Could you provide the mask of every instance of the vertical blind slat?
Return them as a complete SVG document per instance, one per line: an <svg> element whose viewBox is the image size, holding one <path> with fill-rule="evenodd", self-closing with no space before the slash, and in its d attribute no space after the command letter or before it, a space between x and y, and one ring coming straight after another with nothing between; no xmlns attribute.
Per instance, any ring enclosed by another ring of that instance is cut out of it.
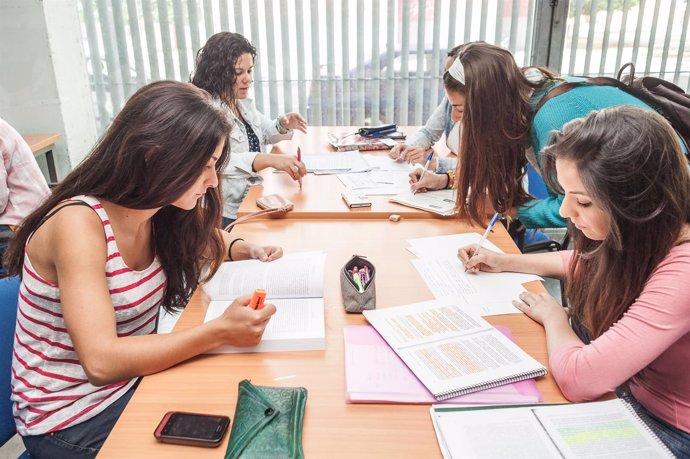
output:
<svg viewBox="0 0 690 459"><path fill-rule="evenodd" d="M584 72L585 76L590 74L590 68L592 53L595 29L596 29L597 7L597 2L592 0L589 14L588 35L587 37L586 52L584 68Z"/></svg>
<svg viewBox="0 0 690 459"><path fill-rule="evenodd" d="M657 25L658 21L660 4L658 0L655 3L652 24L647 51L647 55L644 73L647 74L650 72L652 59L653 58L654 50L654 45Z"/></svg>
<svg viewBox="0 0 690 459"><path fill-rule="evenodd" d="M398 98L400 105L399 117L401 125L407 125L409 121L408 118L408 111L409 103L408 99L409 93L409 59L410 15L410 0L403 0L402 17L402 43L400 55L400 72L399 76L400 86L400 94Z"/></svg>
<svg viewBox="0 0 690 459"><path fill-rule="evenodd" d="M178 66L181 80L186 81L189 76L189 70L188 49L185 28L185 20L184 9L180 0L173 0L174 29L177 47L178 61Z"/></svg>
<svg viewBox="0 0 690 459"><path fill-rule="evenodd" d="M85 0L83 3L83 10L86 23L86 31L89 54L91 62L86 64L91 66L93 78L91 82L96 93L96 103L99 120L99 127L101 131L105 129L110 120L110 115L107 110L106 105L106 97L104 87L104 76L102 70L98 39L98 34L96 30L96 22L92 4L92 0Z"/></svg>
<svg viewBox="0 0 690 459"><path fill-rule="evenodd" d="M233 0L234 25L235 29L234 32L244 35L243 19L244 15L243 16L242 0Z"/></svg>
<svg viewBox="0 0 690 459"><path fill-rule="evenodd" d="M254 74L254 91L256 107L263 113L265 113L263 79L263 69L260 58L255 61ZM249 1L251 32L251 40L250 40L257 50L261 50L262 48L260 36L259 22L258 1Z"/></svg>
<svg viewBox="0 0 690 459"><path fill-rule="evenodd" d="M528 12L525 39L525 51L524 55L523 66L528 66L531 61L531 55L533 36L533 28L534 20L535 4L534 0L529 0L528 5Z"/></svg>
<svg viewBox="0 0 690 459"><path fill-rule="evenodd" d="M280 23L282 48L281 65L283 72L283 86L284 92L283 96L284 106L284 112L293 111L292 92L292 73L291 69L293 58L290 48L290 41L289 28L285 25L295 23L289 19L288 0L280 0L280 16L282 20L278 22Z"/></svg>
<svg viewBox="0 0 690 459"><path fill-rule="evenodd" d="M432 35L432 39L431 78L430 92L427 103L424 108L424 120L428 119L432 112L439 103L438 99L440 79L443 73L443 69L440 64L441 60L440 43L440 35L442 11L441 10L441 0L434 0L434 19ZM471 8L471 0L470 1L470 10ZM452 48L448 48L448 51Z"/></svg>
<svg viewBox="0 0 690 459"><path fill-rule="evenodd" d="M599 69L599 74L603 74L606 73L605 65L609 48L609 40L613 10L613 0L608 0L603 40L602 49L600 58Z"/></svg>
<svg viewBox="0 0 690 459"><path fill-rule="evenodd" d="M341 8L341 35L343 51L342 58L342 77L343 81L342 90L342 103L343 123L350 125L352 124L352 120L350 106L350 81L349 46L349 36L348 32L349 28L349 9L347 1L342 1Z"/></svg>
<svg viewBox="0 0 690 459"><path fill-rule="evenodd" d="M465 20L463 42L464 43L471 41L471 28L473 12L473 0L466 0L465 16ZM440 10L440 3L436 1L435 6L435 16L440 16L442 14ZM457 45L458 44L453 44L452 46L448 46L448 50Z"/></svg>
<svg viewBox="0 0 690 459"><path fill-rule="evenodd" d="M671 2L669 11L663 50L661 63L660 66L660 77L665 79L666 73L667 63L671 37L673 33L673 27L676 1L672 0Z"/></svg>
<svg viewBox="0 0 690 459"><path fill-rule="evenodd" d="M142 9L144 21L144 25L148 55L152 80L157 80L161 79L160 67L158 57L158 46L156 38L156 31L153 18L153 6L150 0L142 0Z"/></svg>
<svg viewBox="0 0 690 459"><path fill-rule="evenodd" d="M519 15L521 5L521 1L513 1L511 5L512 11L511 17L510 30L509 49L516 51L517 47L518 25Z"/></svg>
<svg viewBox="0 0 690 459"><path fill-rule="evenodd" d="M644 17L645 7L645 0L640 0L638 10L637 25L635 31L635 35L633 47L632 62L637 63L637 57L639 49L640 40L641 40L642 25Z"/></svg>
<svg viewBox="0 0 690 459"><path fill-rule="evenodd" d="M681 30L681 35L679 43L678 52L676 59L676 63L675 74L673 81L674 83L678 84L681 72L681 65L683 61L683 57L684 53L687 35L688 23L690 15L690 5L686 4L686 6L683 20L683 24ZM690 89L690 78L688 78L688 86Z"/></svg>
<svg viewBox="0 0 690 459"><path fill-rule="evenodd" d="M341 113L338 109L338 105L336 89L338 85L336 71L335 40L335 9L333 1L327 1L326 7L327 59L327 74L328 82L324 84L327 85L327 92L328 102L325 117L326 123L331 126L339 124L343 124L339 117ZM322 103L321 94L325 92L321 88L317 95L319 105ZM315 80L320 78L320 67L318 58L316 59L319 71L314 77ZM311 40L313 42L318 40Z"/></svg>
<svg viewBox="0 0 690 459"><path fill-rule="evenodd" d="M380 96L381 77L380 72L380 63L381 65L379 41L380 33L380 3L376 1L372 3L372 14L370 15L371 23L371 41L372 45L371 66L371 123L374 125L382 123L381 117Z"/></svg>
<svg viewBox="0 0 690 459"><path fill-rule="evenodd" d="M122 10L122 2L116 1L111 3L113 12L112 17L119 63L119 67L117 70L121 73L122 82L125 98L128 98L135 91L135 86L131 80L129 55L128 50L129 47L127 42L125 29L124 16Z"/></svg>
<svg viewBox="0 0 690 459"><path fill-rule="evenodd" d="M195 59L195 54L201 46L200 30L199 25L200 24L198 12L198 7L197 0L187 0L187 5L189 21L192 54L191 59L193 63Z"/></svg>
<svg viewBox="0 0 690 459"><path fill-rule="evenodd" d="M296 22L296 38L297 70L297 85L299 104L299 112L302 116L306 116L307 110L307 96L306 89L305 66L305 46L304 31L305 29L303 12L304 10L303 0L296 0L295 10Z"/></svg>
<svg viewBox="0 0 690 459"><path fill-rule="evenodd" d="M395 82L393 81L394 77L394 56L395 50L394 46L395 26L395 0L388 0L386 28L387 28L387 45L386 68L386 78L388 82L386 86L386 116L385 123L391 123L396 122L394 114L394 89Z"/></svg>
<svg viewBox="0 0 690 459"><path fill-rule="evenodd" d="M365 125L365 100L367 96L364 84L365 77L364 34L364 4L363 0L357 0L356 25L356 32L357 74L356 91L355 95L356 111L356 125Z"/></svg>
<svg viewBox="0 0 690 459"><path fill-rule="evenodd" d="M448 32L448 36L447 49L450 49L455 46L456 42L456 34L455 21L449 19ZM457 18L457 0L450 0L449 11L449 18Z"/></svg>
<svg viewBox="0 0 690 459"><path fill-rule="evenodd" d="M127 0L127 6L130 30L130 34L132 41L132 45L134 56L136 75L136 86L138 87L146 83L146 76L143 52L144 48L142 44L137 8L135 0Z"/></svg>
<svg viewBox="0 0 690 459"><path fill-rule="evenodd" d="M164 50L163 54L165 67L164 78L169 79L175 79L175 72L172 57L172 51L171 34L167 4L167 0L158 0L159 25L160 29L162 50Z"/></svg>
<svg viewBox="0 0 690 459"><path fill-rule="evenodd" d="M626 29L629 6L630 0L624 0L622 17L617 49L616 62L614 67L614 71L617 72L621 67L623 51L625 46L626 40Z"/></svg>
<svg viewBox="0 0 690 459"><path fill-rule="evenodd" d="M497 5L496 16L496 22L494 43L500 46L502 39L503 26L504 16L504 0L499 0Z"/></svg>
<svg viewBox="0 0 690 459"><path fill-rule="evenodd" d="M321 125L322 118L321 109L321 95L320 58L319 39L312 39L312 54L311 58L312 70L312 83L314 87L313 92L315 101L312 108L312 122L316 125ZM311 37L319 37L319 0L311 0ZM335 99L330 102L335 105Z"/></svg>
<svg viewBox="0 0 690 459"><path fill-rule="evenodd" d="M488 14L488 0L482 0L481 12L480 29L480 40L485 41L486 39L486 29Z"/></svg>
<svg viewBox="0 0 690 459"><path fill-rule="evenodd" d="M119 62L116 60L117 52L112 41L112 22L109 20L112 16L108 8L107 0L98 0L98 11L105 54L105 61L108 78L108 86L112 105L114 113L118 112L123 104L124 96L121 79L121 75L118 71Z"/></svg>
<svg viewBox="0 0 690 459"><path fill-rule="evenodd" d="M205 29L203 42L205 43L215 32L214 21L213 4L213 0L204 0L204 23Z"/></svg>
<svg viewBox="0 0 690 459"><path fill-rule="evenodd" d="M575 6L574 19L573 32L573 36L571 44L570 53L570 62L568 70L568 74L573 75L575 72L575 67L577 55L580 26L582 15L583 4L583 0L577 0Z"/></svg>
<svg viewBox="0 0 690 459"><path fill-rule="evenodd" d="M219 5L219 13L220 19L221 31L232 31L229 24L229 9L228 0L220 0Z"/></svg>
<svg viewBox="0 0 690 459"><path fill-rule="evenodd" d="M417 16L418 20L416 54L415 84L414 105L414 125L423 125L422 116L422 110L424 94L424 86L425 78L424 69L425 49L425 39L426 0L418 0L418 12Z"/></svg>
<svg viewBox="0 0 690 459"><path fill-rule="evenodd" d="M276 25L273 10L273 0L264 0L265 13L266 35L267 45L263 48L268 58L267 75L265 80L268 85L270 112L270 116L279 115L277 88L277 81L276 48L275 29Z"/></svg>

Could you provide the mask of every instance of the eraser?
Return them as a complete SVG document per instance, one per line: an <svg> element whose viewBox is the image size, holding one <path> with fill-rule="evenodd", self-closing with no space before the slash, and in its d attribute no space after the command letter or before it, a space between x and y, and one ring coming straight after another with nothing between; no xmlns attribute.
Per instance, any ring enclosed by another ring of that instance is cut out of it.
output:
<svg viewBox="0 0 690 459"><path fill-rule="evenodd" d="M393 214L389 216L389 220L393 222L398 222L401 220L401 216L397 214Z"/></svg>

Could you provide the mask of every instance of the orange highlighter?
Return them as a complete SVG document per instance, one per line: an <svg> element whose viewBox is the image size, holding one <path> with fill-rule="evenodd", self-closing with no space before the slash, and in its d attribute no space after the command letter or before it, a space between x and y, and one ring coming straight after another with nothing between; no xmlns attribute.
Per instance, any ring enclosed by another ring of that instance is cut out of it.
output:
<svg viewBox="0 0 690 459"><path fill-rule="evenodd" d="M266 290L257 288L254 292L250 301L249 306L254 309L261 309L264 307L264 303L266 295Z"/></svg>

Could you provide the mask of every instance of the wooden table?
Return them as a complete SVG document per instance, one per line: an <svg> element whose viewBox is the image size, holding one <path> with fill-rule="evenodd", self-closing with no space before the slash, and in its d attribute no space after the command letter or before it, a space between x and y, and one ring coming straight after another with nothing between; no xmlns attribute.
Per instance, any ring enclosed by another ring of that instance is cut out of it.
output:
<svg viewBox="0 0 690 459"><path fill-rule="evenodd" d="M273 172L271 168L261 171L265 183L250 189L238 211L238 217L260 210L256 205L256 199L267 194L278 194L293 202L294 210L286 214L285 218L353 218L362 219L366 218L377 219L387 218L392 214L397 214L405 218L444 218L429 212L389 202L390 196L371 196L372 206L367 208L350 209L340 197L344 187L336 175L316 175L309 173L303 179L303 189L286 174ZM292 140L281 142L274 147L273 154L296 154L298 145L303 155L335 151L328 143L328 133L343 134L356 131L351 127L309 127L307 135L296 130ZM442 156L447 155L449 151L443 139L434 146L435 151ZM410 135L416 131L418 127L401 127L400 130ZM386 155L388 150L382 151L366 151L362 153Z"/></svg>
<svg viewBox="0 0 690 459"><path fill-rule="evenodd" d="M22 134L23 139L25 140L36 157L45 153L49 175L50 183L57 183L58 180L55 165L54 158L52 150L55 144L62 139L62 134L57 133L55 134Z"/></svg>
<svg viewBox="0 0 690 459"><path fill-rule="evenodd" d="M457 220L416 219L399 222L360 220L353 226L353 220L294 219L277 221L259 220L240 225L232 233L261 244L280 244L286 253L319 249L327 252L324 292L327 348L321 351L211 355L199 356L158 374L145 377L102 449L99 458L147 457L223 458L229 435L218 449L195 448L157 443L152 433L165 412L175 410L234 415L238 381L246 378L259 385L302 386L308 388L308 401L304 420L303 443L306 457L389 458L441 457L429 415L429 405L358 405L345 403L343 326L366 323L362 315L345 313L342 306L338 274L341 267L354 254L366 255L377 268L377 309L433 299L432 295L410 262L414 256L405 249L406 239L464 232L472 229ZM543 364L548 363L543 328L523 315L488 316L490 323L509 326L518 344ZM176 327L183 329L202 323L207 299L196 293ZM551 375L536 381L545 401L561 402L565 401ZM503 228L499 226L489 239L508 253L517 251ZM532 290L542 289L540 282L527 285Z"/></svg>

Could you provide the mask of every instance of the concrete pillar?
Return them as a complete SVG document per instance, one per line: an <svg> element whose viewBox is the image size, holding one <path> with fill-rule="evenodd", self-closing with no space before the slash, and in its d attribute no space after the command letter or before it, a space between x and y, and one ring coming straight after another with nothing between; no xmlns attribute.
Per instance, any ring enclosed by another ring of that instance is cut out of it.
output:
<svg viewBox="0 0 690 459"><path fill-rule="evenodd" d="M54 152L58 178L63 177L87 155L97 138L97 132L92 100L83 49L77 0L0 0L0 115L22 133L61 133L64 139L57 144ZM38 158L39 164L47 176L45 158Z"/></svg>

